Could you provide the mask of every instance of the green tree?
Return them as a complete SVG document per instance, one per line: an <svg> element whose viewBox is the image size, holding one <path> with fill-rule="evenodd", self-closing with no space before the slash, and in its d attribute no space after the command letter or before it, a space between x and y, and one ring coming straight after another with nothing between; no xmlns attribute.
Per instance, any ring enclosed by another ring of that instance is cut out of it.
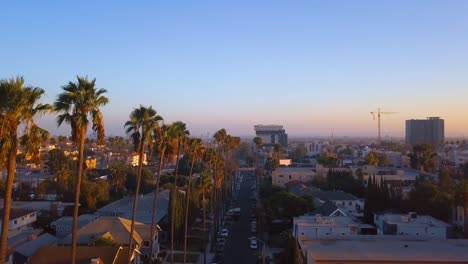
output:
<svg viewBox="0 0 468 264"><path fill-rule="evenodd" d="M0 169L6 165L7 169L7 176L5 189L4 211L3 215L0 242L0 260L4 261L6 258L8 231L10 217L12 193L16 167L16 157L18 146L18 127L23 124L25 128L24 135L30 135L32 128L37 127L33 118L52 109L49 105L38 103L45 91L38 87L26 86L22 77L18 77L10 79L4 79L0 80L0 123L2 124L0 128Z"/></svg>
<svg viewBox="0 0 468 264"><path fill-rule="evenodd" d="M156 111L151 106L147 107L140 105L139 107L134 109L130 114L129 119L125 124L127 134L130 134L134 142L134 148L139 156L136 187L133 204L132 214L132 218L129 237L129 246L130 250L133 250L133 237L134 227L139 195L143 168L143 156L145 152L145 149L152 140L152 133L159 127L159 123L162 121L162 117L158 115ZM129 254L129 263L132 256Z"/></svg>
<svg viewBox="0 0 468 264"><path fill-rule="evenodd" d="M62 87L63 92L59 95L54 105L55 109L59 114L57 120L59 126L65 122L71 126L71 137L73 142L77 145L79 150L78 170L75 195L72 231L72 240L71 263L76 264L76 246L77 240L79 200L81 192L81 183L83 171L84 155L84 149L87 129L90 123L92 123L92 128L97 134L99 144L103 144L105 135L104 126L104 119L100 108L108 103L108 98L104 96L107 90L96 88L96 79L89 80L87 77L77 77L77 82L70 82Z"/></svg>

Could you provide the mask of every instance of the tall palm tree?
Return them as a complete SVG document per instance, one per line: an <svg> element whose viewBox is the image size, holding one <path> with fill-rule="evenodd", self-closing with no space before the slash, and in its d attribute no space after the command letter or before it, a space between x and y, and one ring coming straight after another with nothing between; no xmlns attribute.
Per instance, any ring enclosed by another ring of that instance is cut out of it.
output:
<svg viewBox="0 0 468 264"><path fill-rule="evenodd" d="M185 229L184 236L184 263L186 263L187 244L188 236L187 238L188 232L188 219L190 203L190 193L192 176L193 172L193 168L195 163L195 160L203 156L204 148L204 147L200 138L193 138L189 140L188 147L188 153L191 157L191 161L189 179L187 185L186 197L185 220L184 231Z"/></svg>
<svg viewBox="0 0 468 264"><path fill-rule="evenodd" d="M38 102L44 93L43 89L37 87L25 86L23 77L18 77L10 79L0 79L0 150L1 164L5 164L7 168L7 176L2 225L0 243L0 262L3 263L6 258L8 231L10 217L12 193L16 166L16 157L18 145L18 128L21 124L25 126L24 135L40 138L40 135L45 133L37 127L34 122L34 117L51 110L51 106L46 104L39 104ZM33 152L37 153L35 149Z"/></svg>
<svg viewBox="0 0 468 264"><path fill-rule="evenodd" d="M139 156L137 176L137 184L133 204L132 217L129 240L129 248L132 253L133 251L133 238L134 226L138 202L139 192L141 183L141 179L143 164L143 157L145 148L152 140L152 132L159 127L159 123L163 120L151 106L147 107L140 105L140 108L135 108L131 113L129 119L125 124L127 134L130 134L134 142L134 146ZM129 263L133 254L129 254Z"/></svg>
<svg viewBox="0 0 468 264"><path fill-rule="evenodd" d="M171 243L171 262L173 262L174 240L174 226L175 224L174 219L175 207L177 196L176 194L177 190L177 182L178 176L179 160L182 149L186 139L190 134L186 127L186 124L180 121L177 121L170 125L168 132L174 140L173 142L176 146L176 150L177 152L175 173L174 182L174 189L172 206L171 211L171 239L170 237Z"/></svg>
<svg viewBox="0 0 468 264"><path fill-rule="evenodd" d="M200 176L198 184L199 184L199 189L200 189L202 193L202 197L203 217L203 227L204 233L206 230L206 225L205 227L206 219L206 202L207 204L206 197L207 193L211 192L213 185L213 184L210 171L206 169L205 169L201 172Z"/></svg>
<svg viewBox="0 0 468 264"><path fill-rule="evenodd" d="M71 131L72 141L78 146L79 152L79 158L77 180L75 194L74 209L72 231L72 240L71 263L76 264L76 249L78 226L78 214L84 158L84 146L88 127L92 122L92 128L97 134L99 144L103 144L105 135L104 126L104 119L100 108L110 102L104 95L108 90L96 87L96 79L89 79L86 77L81 77L77 76L77 82L70 82L62 87L63 92L59 94L54 105L56 111L60 113L57 118L58 127L65 122L71 126Z"/></svg>
<svg viewBox="0 0 468 264"><path fill-rule="evenodd" d="M125 184L127 167L124 163L120 161L115 161L110 167L111 177L114 188L114 193L116 201L118 198L119 200L119 190L123 188L124 184Z"/></svg>
<svg viewBox="0 0 468 264"><path fill-rule="evenodd" d="M156 219L157 208L159 189L161 174L162 169L166 152L166 150L171 143L171 138L168 132L168 126L164 125L154 130L154 137L156 142L157 148L159 155L159 160L157 176L156 183L154 194L153 206L152 211L151 236L152 238L154 235L157 223L155 223ZM153 251L153 241L151 241L150 249L151 247L151 254Z"/></svg>

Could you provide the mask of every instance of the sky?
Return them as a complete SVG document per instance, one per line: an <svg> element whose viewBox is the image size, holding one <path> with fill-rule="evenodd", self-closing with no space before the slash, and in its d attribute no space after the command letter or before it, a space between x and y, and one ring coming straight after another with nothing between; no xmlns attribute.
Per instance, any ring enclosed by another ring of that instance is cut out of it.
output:
<svg viewBox="0 0 468 264"><path fill-rule="evenodd" d="M140 105L153 106L168 124L179 119L187 124L193 136L208 135L223 127L232 135L254 136L254 124L283 124L289 136L376 136L377 123L368 112L380 109L399 113L382 116L382 136L404 137L404 120L439 116L445 120L446 136L468 136L468 1L393 0L389 1L311 1L243 1L30 1L1 1L0 79L23 75L28 84L43 88L47 94L43 102L52 103L66 83L76 80L76 75L96 78L97 87L107 89L110 103L103 108L108 135L124 135L123 125L132 109ZM67 134L68 126L57 128L54 115L49 115L38 122L54 134Z"/></svg>

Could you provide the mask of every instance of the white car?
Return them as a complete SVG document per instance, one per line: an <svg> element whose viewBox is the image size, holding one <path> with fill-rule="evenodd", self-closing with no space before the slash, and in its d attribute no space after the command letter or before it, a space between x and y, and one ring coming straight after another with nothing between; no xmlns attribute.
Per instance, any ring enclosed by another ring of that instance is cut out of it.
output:
<svg viewBox="0 0 468 264"><path fill-rule="evenodd" d="M223 228L220 233L220 236L224 238L227 238L229 234L229 232L227 228Z"/></svg>
<svg viewBox="0 0 468 264"><path fill-rule="evenodd" d="M257 240L255 239L250 239L250 248L253 249L257 249L258 245L257 244Z"/></svg>

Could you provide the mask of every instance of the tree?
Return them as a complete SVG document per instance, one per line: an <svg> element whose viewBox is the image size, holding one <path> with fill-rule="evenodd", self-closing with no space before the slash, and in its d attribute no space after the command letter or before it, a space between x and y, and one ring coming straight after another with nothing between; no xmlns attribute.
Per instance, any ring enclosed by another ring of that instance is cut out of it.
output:
<svg viewBox="0 0 468 264"><path fill-rule="evenodd" d="M158 127L153 131L154 133L153 137L156 141L157 147L157 151L159 155L159 160L157 176L156 185L154 192L154 197L152 210L152 214L151 231L150 230L151 237L154 237L155 229L155 224L156 226L155 220L157 209L158 202L159 188L161 180L161 173L165 155L166 155L166 150L171 143L171 138L168 132L168 126L164 125ZM150 248L153 253L153 240L151 240Z"/></svg>
<svg viewBox="0 0 468 264"><path fill-rule="evenodd" d="M186 263L187 259L187 251L188 221L190 202L190 193L192 176L194 164L196 159L202 157L204 150L204 148L201 139L197 138L193 138L189 140L188 149L187 148L189 156L191 156L191 162L189 178L187 186L186 194L185 213L185 225L184 230L185 228L184 243L184 263Z"/></svg>
<svg viewBox="0 0 468 264"><path fill-rule="evenodd" d="M152 141L152 132L159 127L159 123L163 120L151 106L147 107L140 105L139 107L134 109L130 114L129 120L125 124L127 134L130 134L134 142L134 148L139 156L137 176L137 181L133 204L132 214L132 218L129 237L129 248L130 252L133 252L133 236L135 220L141 182L143 165L143 156L145 151L145 147ZM129 254L128 260L130 262L132 254Z"/></svg>
<svg viewBox="0 0 468 264"><path fill-rule="evenodd" d="M433 146L428 144L418 144L420 145L415 145L413 148L413 152L414 153L410 154L410 158L411 166L415 169L420 170L425 172L429 172L433 171L436 165L437 154Z"/></svg>
<svg viewBox="0 0 468 264"><path fill-rule="evenodd" d="M122 162L120 161L115 161L110 167L110 176L114 190L115 200L119 199L122 195L120 192L120 190L124 189L128 169L126 165Z"/></svg>
<svg viewBox="0 0 468 264"><path fill-rule="evenodd" d="M200 189L202 193L202 197L203 217L203 227L204 233L206 230L206 224L205 226L206 220L206 203L207 205L206 195L212 190L213 186L213 182L211 178L210 171L206 168L202 170L202 171L199 178L199 189Z"/></svg>
<svg viewBox="0 0 468 264"><path fill-rule="evenodd" d="M38 103L45 91L39 87L25 86L23 77L15 77L17 78L5 79L0 80L0 120L1 124L0 131L0 167L7 166L7 176L5 189L4 212L3 216L0 243L0 261L4 261L6 257L8 232L10 216L12 195L16 166L16 157L18 145L18 129L20 125L24 125L24 135L30 135L32 128L36 128L34 120L35 117L51 110L50 105Z"/></svg>
<svg viewBox="0 0 468 264"><path fill-rule="evenodd" d="M76 264L76 249L78 225L78 213L84 158L84 148L87 130L90 123L92 123L92 128L97 134L99 144L103 144L105 135L104 126L104 119L100 108L108 103L108 98L104 96L107 90L96 88L96 79L89 80L87 77L81 77L77 76L77 82L70 82L62 87L63 92L59 95L54 105L55 109L59 114L57 118L57 123L60 127L64 122L71 126L71 136L72 140L78 147L79 157L78 162L78 170L75 195L73 220L72 229L72 240L71 263Z"/></svg>
<svg viewBox="0 0 468 264"><path fill-rule="evenodd" d="M171 244L171 262L175 261L173 258L174 244L174 231L175 225L174 221L177 217L174 217L175 211L175 206L177 203L178 196L177 185L179 162L180 155L185 143L186 139L190 133L186 128L186 124L180 121L172 123L168 129L168 133L173 140L175 146L176 144L176 164L174 182L174 190L171 195L173 200L171 210L172 214L171 223L171 236L170 240Z"/></svg>
<svg viewBox="0 0 468 264"><path fill-rule="evenodd" d="M369 152L366 156L365 158L366 164L371 165L377 167L379 164L379 160L376 153L374 152Z"/></svg>

